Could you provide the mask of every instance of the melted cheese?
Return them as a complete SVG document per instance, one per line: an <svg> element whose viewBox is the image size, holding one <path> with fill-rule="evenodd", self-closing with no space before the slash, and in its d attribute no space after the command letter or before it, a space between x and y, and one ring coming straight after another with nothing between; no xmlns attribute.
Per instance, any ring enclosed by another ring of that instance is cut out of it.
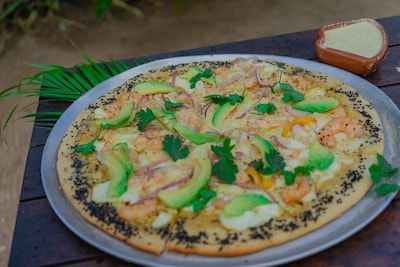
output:
<svg viewBox="0 0 400 267"><path fill-rule="evenodd" d="M263 224L269 221L271 218L279 216L282 212L278 204L267 204L265 205L261 205L256 207L249 211L246 211L242 216L227 217L223 215L220 216L220 221L226 228L231 229L242 230L251 227L255 227Z"/></svg>
<svg viewBox="0 0 400 267"><path fill-rule="evenodd" d="M108 181L106 182L97 184L93 187L92 194L92 200L97 203L114 202L128 203L132 204L136 203L139 199L139 191L135 188L129 187L127 191L119 197L112 197L107 194L107 190L110 182Z"/></svg>
<svg viewBox="0 0 400 267"><path fill-rule="evenodd" d="M324 34L325 39L323 44L327 47L343 51L365 57L370 58L378 54L381 49L383 45L383 37L381 31L374 25L366 21L363 21L355 23L349 25L325 31Z"/></svg>

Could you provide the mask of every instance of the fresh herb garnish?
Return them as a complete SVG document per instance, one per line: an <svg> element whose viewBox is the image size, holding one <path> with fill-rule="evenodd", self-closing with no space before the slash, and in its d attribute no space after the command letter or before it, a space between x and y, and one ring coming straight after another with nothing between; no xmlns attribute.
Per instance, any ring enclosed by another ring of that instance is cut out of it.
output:
<svg viewBox="0 0 400 267"><path fill-rule="evenodd" d="M224 181L228 183L233 183L235 180L235 174L238 173L238 168L234 161L234 157L231 151L234 146L230 146L230 138L226 138L223 143L223 146L211 146L211 150L221 159L215 163L212 168L212 174L216 175L218 179Z"/></svg>
<svg viewBox="0 0 400 267"><path fill-rule="evenodd" d="M282 99L284 102L288 102L291 101L296 102L303 101L304 99L304 95L301 93L297 91L286 91L288 92L284 92Z"/></svg>
<svg viewBox="0 0 400 267"><path fill-rule="evenodd" d="M266 114L264 113L270 114L274 111L278 109L277 108L273 103L261 103L257 105L253 108L257 111L262 115Z"/></svg>
<svg viewBox="0 0 400 267"><path fill-rule="evenodd" d="M232 105L234 105L243 101L244 99L243 93L241 96L235 93L233 94L229 94L228 96L216 94L213 94L205 96L204 98L208 98L215 104L222 105L229 102Z"/></svg>
<svg viewBox="0 0 400 267"><path fill-rule="evenodd" d="M98 138L101 132L102 128L101 126L100 129L98 133L94 139L89 142L85 144L79 145L73 147L74 151L80 153L84 154L88 154L92 153L95 149L95 145L94 144L95 142Z"/></svg>
<svg viewBox="0 0 400 267"><path fill-rule="evenodd" d="M294 172L283 170L282 173L284 176L286 185L290 185L294 183L295 179L299 174L310 175L310 170L308 167L302 166L297 166L294 170Z"/></svg>
<svg viewBox="0 0 400 267"><path fill-rule="evenodd" d="M281 82L282 78L282 72L281 72L279 81L273 83L272 88L276 87L277 85L284 93L281 101L288 102L290 101L297 102L304 100L304 95L301 93L295 90L291 84ZM274 92L273 89L272 92Z"/></svg>
<svg viewBox="0 0 400 267"><path fill-rule="evenodd" d="M205 69L204 71L200 70L199 69L199 73L194 76L190 79L190 87L191 89L195 88L196 83L202 78L211 78L213 74L211 70L209 69Z"/></svg>
<svg viewBox="0 0 400 267"><path fill-rule="evenodd" d="M137 125L139 130L142 131L144 130L147 125L151 122L156 119L156 116L155 116L150 108L145 109L147 110L142 110L138 111L137 116L139 121Z"/></svg>
<svg viewBox="0 0 400 267"><path fill-rule="evenodd" d="M173 102L171 101L167 98L166 97L164 104L166 110L172 110L176 108L184 106L182 102Z"/></svg>
<svg viewBox="0 0 400 267"><path fill-rule="evenodd" d="M381 155L377 153L377 158L378 164L373 164L369 167L369 171L372 181L376 184L376 188L374 190L379 196L384 196L397 191L400 190L400 186L394 183L389 183L383 182L383 179L390 179L398 172L398 168L393 168L391 164L387 162L385 158Z"/></svg>
<svg viewBox="0 0 400 267"><path fill-rule="evenodd" d="M182 142L180 138L178 137L174 138L174 136L170 134L166 135L162 143L163 145L163 150L169 154L174 161L185 158L189 155L189 150L188 146L182 146Z"/></svg>
<svg viewBox="0 0 400 267"><path fill-rule="evenodd" d="M218 194L214 191L206 188L202 188L199 193L199 198L197 199L193 202L193 208L194 212L198 212L199 211L206 206L210 199L211 199L217 195Z"/></svg>
<svg viewBox="0 0 400 267"><path fill-rule="evenodd" d="M257 160L253 162L253 166L261 173L266 175L273 174L284 169L286 165L284 161L284 159L277 150L273 149L268 152L266 152L264 156L268 166L264 166L262 160Z"/></svg>

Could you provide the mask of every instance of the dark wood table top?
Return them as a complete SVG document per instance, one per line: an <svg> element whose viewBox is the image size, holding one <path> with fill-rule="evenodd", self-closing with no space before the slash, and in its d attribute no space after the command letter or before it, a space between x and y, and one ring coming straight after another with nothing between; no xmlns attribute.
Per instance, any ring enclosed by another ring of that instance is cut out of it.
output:
<svg viewBox="0 0 400 267"><path fill-rule="evenodd" d="M42 186L40 169L42 153L49 131L35 127L32 136L20 198L9 266L138 266L123 262L89 245L74 234L60 221L50 206ZM396 266L400 261L400 194L397 194L388 207L374 220L359 232L342 242L330 248L319 253L287 265L296 267L305 266ZM238 53L269 54L294 57L318 61L314 48L314 43L317 37L317 30L307 31L205 47L150 56L151 60L180 56L207 54ZM387 29L389 37L389 50L386 57L376 72L365 78L386 93L395 103L399 108L400 104L400 74L396 69L400 64L400 16L377 20ZM48 103L40 106L40 110L65 110L66 105ZM132 61L126 62L133 67Z"/></svg>

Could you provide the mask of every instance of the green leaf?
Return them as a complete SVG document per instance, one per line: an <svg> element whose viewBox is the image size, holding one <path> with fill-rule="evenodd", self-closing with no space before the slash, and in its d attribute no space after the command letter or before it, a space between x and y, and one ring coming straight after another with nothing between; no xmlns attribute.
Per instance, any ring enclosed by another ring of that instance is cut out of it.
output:
<svg viewBox="0 0 400 267"><path fill-rule="evenodd" d="M212 168L212 174L216 175L218 179L224 181L228 183L232 183L236 180L235 175L238 171L238 167L234 162L234 157L231 151L234 146L230 146L230 138L226 138L223 143L223 146L211 146L211 150L215 153L214 154L220 157L220 160L215 163Z"/></svg>
<svg viewBox="0 0 400 267"><path fill-rule="evenodd" d="M195 88L196 83L202 78L208 78L212 77L213 74L211 70L209 69L205 69L205 70L200 72L196 75L190 79L190 87L191 89Z"/></svg>
<svg viewBox="0 0 400 267"><path fill-rule="evenodd" d="M218 194L214 191L206 188L204 188L200 190L199 194L199 198L194 201L193 204L193 208L194 212L197 212L204 208L211 199L217 195Z"/></svg>
<svg viewBox="0 0 400 267"><path fill-rule="evenodd" d="M182 146L182 142L180 138L178 137L174 138L174 136L169 134L170 135L166 135L163 141L163 150L169 154L173 160L174 161L185 158L189 155L189 150L188 146Z"/></svg>
<svg viewBox="0 0 400 267"><path fill-rule="evenodd" d="M92 153L95 149L95 145L94 144L95 142L98 138L101 132L101 129L103 128L100 128L99 132L95 138L89 142L85 144L79 145L73 147L74 151L80 153L84 154L88 154Z"/></svg>
<svg viewBox="0 0 400 267"><path fill-rule="evenodd" d="M291 101L296 102L303 101L304 99L304 95L301 93L297 91L290 91L288 92L284 92L282 99L284 102L288 102Z"/></svg>
<svg viewBox="0 0 400 267"><path fill-rule="evenodd" d="M398 168L393 168L391 164L387 162L385 158L380 154L376 154L378 164L373 164L369 167L369 171L371 179L376 186L375 191L378 195L383 196L395 192L400 189L398 185L394 183L389 183L385 181L390 179L398 172Z"/></svg>
<svg viewBox="0 0 400 267"><path fill-rule="evenodd" d="M164 106L165 104L165 109L168 110L172 110L178 107L182 107L183 105L183 103L181 102L171 102L167 97L165 100Z"/></svg>
<svg viewBox="0 0 400 267"><path fill-rule="evenodd" d="M278 109L277 108L273 103L260 103L253 108L264 116L265 113L270 114L274 111Z"/></svg>
<svg viewBox="0 0 400 267"><path fill-rule="evenodd" d="M400 186L396 184L395 184L382 183L378 185L374 190L377 194L381 196L385 196L391 193L394 193L400 190Z"/></svg>
<svg viewBox="0 0 400 267"><path fill-rule="evenodd" d="M156 116L155 116L150 108L145 109L147 110L141 110L137 112L137 116L139 121L137 125L139 130L142 131L144 131L145 127L151 122L156 119Z"/></svg>
<svg viewBox="0 0 400 267"><path fill-rule="evenodd" d="M222 105L228 102L233 105L243 101L244 99L243 95L233 94L228 95L228 96L216 94L212 94L204 97L209 99L215 104Z"/></svg>

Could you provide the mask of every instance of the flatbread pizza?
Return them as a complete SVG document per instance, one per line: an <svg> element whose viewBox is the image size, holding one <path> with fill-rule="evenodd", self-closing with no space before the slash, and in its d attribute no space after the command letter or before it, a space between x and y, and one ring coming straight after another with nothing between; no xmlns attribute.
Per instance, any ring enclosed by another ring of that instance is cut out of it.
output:
<svg viewBox="0 0 400 267"><path fill-rule="evenodd" d="M57 172L64 194L85 219L109 234L141 250L158 255L164 251L212 256L235 256L251 253L292 240L318 229L338 217L357 203L371 189L372 183L368 169L376 160L376 154L383 154L384 142L382 126L378 115L370 103L353 88L330 76L274 60L262 60L252 57L225 61L197 62L164 67L133 77L120 86L111 90L85 108L68 128L58 150Z"/></svg>

